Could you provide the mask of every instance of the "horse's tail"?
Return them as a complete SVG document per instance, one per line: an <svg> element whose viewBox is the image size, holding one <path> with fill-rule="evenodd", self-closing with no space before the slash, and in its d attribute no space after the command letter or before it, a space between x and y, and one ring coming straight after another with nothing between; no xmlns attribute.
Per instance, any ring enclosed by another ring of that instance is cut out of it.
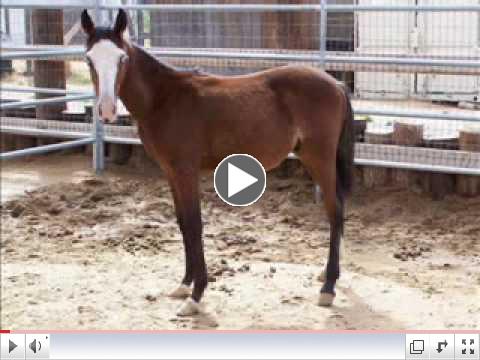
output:
<svg viewBox="0 0 480 360"><path fill-rule="evenodd" d="M354 120L354 116L348 90L343 84L341 87L345 96L346 106L344 117L343 128L340 137L339 144L337 150L337 185L341 187L337 191L341 191L342 195L347 195L352 191L354 179L353 180L354 166L354 147L355 143Z"/></svg>

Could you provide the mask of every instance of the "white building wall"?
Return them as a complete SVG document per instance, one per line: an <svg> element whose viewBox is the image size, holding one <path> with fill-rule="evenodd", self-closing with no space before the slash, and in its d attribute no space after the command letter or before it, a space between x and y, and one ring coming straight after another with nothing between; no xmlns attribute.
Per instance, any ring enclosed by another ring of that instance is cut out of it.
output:
<svg viewBox="0 0 480 360"><path fill-rule="evenodd" d="M357 12L355 18L355 51L360 55L405 56L411 53L412 31L414 24L414 14L410 12ZM409 98L413 91L413 75L404 73L364 72L356 72L355 77L355 95L362 98ZM359 0L359 4L364 5L414 5L416 0Z"/></svg>
<svg viewBox="0 0 480 360"><path fill-rule="evenodd" d="M421 45L418 52L423 56L446 56L460 58L480 58L480 18L478 13L472 12L451 13L447 12L429 13L419 13L418 20L418 25L421 30ZM440 100L473 100L480 95L480 77L476 76L417 74L418 82L417 93L419 97ZM480 0L462 0L461 4L472 5L480 4ZM443 5L458 5L458 0L442 0ZM431 0L418 0L423 5L433 5L438 2Z"/></svg>
<svg viewBox="0 0 480 360"><path fill-rule="evenodd" d="M480 57L480 17L478 13L470 12L406 12L359 12L356 17L356 43L355 50L358 55L409 56L435 57L444 56L451 58ZM399 99L416 98L457 101L461 100L478 101L480 89L480 77L451 75L376 73L357 73L355 77L355 95L362 98L395 98ZM420 5L456 5L460 3L465 5L480 4L480 0L416 0L359 0L359 4L372 5L415 5L416 1Z"/></svg>

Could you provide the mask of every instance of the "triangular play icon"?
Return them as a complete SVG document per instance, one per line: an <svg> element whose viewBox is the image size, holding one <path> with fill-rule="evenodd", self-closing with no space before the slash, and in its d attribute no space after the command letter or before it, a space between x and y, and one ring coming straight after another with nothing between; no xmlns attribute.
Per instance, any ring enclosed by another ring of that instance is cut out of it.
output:
<svg viewBox="0 0 480 360"><path fill-rule="evenodd" d="M9 353L11 353L14 349L18 347L15 343L10 340L9 341Z"/></svg>
<svg viewBox="0 0 480 360"><path fill-rule="evenodd" d="M228 162L228 196L229 198L234 195L245 189L255 183L259 181L257 178L251 175L245 171L234 165Z"/></svg>

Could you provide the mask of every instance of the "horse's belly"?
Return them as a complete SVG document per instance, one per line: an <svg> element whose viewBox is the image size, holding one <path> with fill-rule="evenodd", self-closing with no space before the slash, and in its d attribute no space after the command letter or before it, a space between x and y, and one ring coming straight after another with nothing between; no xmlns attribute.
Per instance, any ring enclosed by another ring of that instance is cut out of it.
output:
<svg viewBox="0 0 480 360"><path fill-rule="evenodd" d="M297 139L297 132L289 111L272 91L268 87L257 84L251 88L245 89L228 97L220 97L208 103L208 111L200 116L205 125L207 143L205 145L205 165L216 164L228 155L244 153L253 156L260 161L267 170L278 166L295 146Z"/></svg>
<svg viewBox="0 0 480 360"><path fill-rule="evenodd" d="M202 167L206 169L215 168L221 160L230 155L235 154L247 154L252 156L262 163L263 166L267 171L276 167L287 157L289 153L295 146L295 138L286 132L283 134L278 134L271 136L260 136L262 135L240 138L227 138L223 141L214 141L213 145L207 150L202 158Z"/></svg>

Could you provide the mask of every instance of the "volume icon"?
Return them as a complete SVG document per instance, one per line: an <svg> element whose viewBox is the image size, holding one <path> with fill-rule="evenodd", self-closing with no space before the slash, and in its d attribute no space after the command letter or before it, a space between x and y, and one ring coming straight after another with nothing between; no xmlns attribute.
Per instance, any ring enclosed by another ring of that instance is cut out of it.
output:
<svg viewBox="0 0 480 360"><path fill-rule="evenodd" d="M41 342L34 339L29 345L29 347L33 352L35 355L39 350L40 352L42 345L41 347Z"/></svg>

